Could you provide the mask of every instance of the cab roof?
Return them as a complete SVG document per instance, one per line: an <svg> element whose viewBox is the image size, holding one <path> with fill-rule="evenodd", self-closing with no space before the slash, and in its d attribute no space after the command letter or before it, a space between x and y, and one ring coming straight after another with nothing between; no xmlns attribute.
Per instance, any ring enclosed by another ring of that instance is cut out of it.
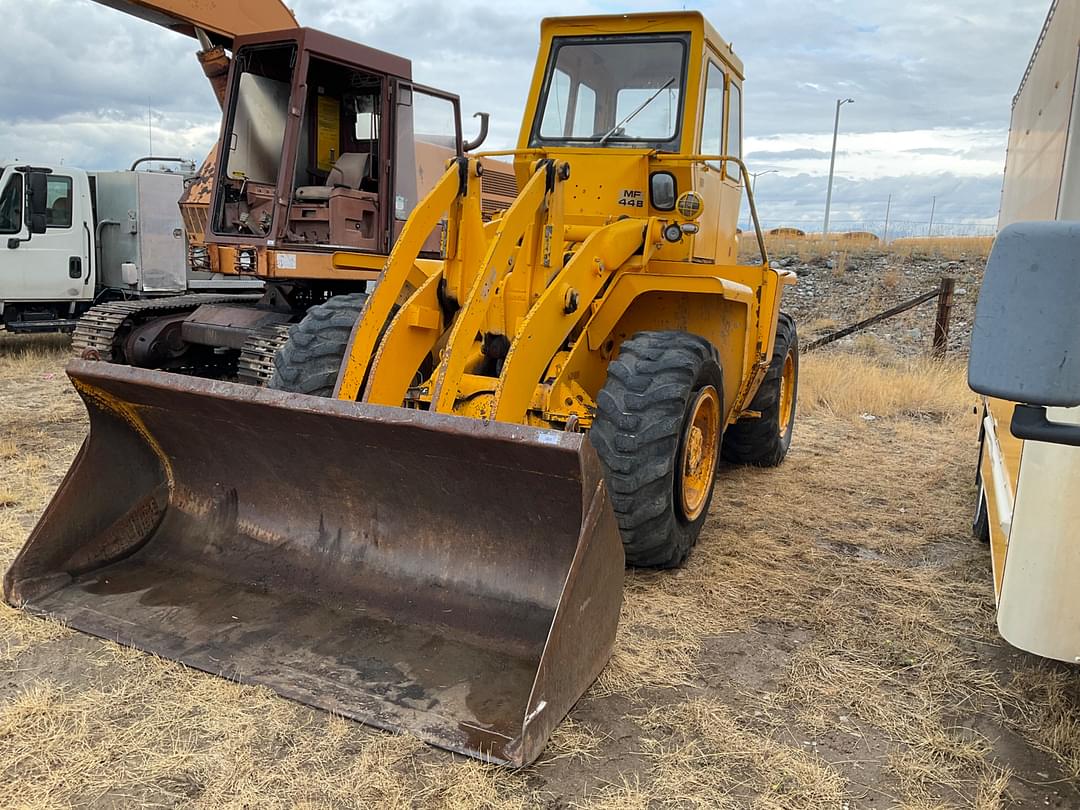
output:
<svg viewBox="0 0 1080 810"><path fill-rule="evenodd" d="M609 35L689 32L700 37L718 53L743 78L743 62L734 53L732 46L719 35L703 14L697 11L666 11L628 14L574 16L545 18L541 22L541 37L543 41L558 36L596 36Z"/></svg>

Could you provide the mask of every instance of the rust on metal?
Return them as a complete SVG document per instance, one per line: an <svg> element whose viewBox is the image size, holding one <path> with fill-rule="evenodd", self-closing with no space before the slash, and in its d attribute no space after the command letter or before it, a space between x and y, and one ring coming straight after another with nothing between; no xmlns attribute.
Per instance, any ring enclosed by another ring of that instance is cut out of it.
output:
<svg viewBox="0 0 1080 810"><path fill-rule="evenodd" d="M73 361L67 370L90 411L91 432L66 478L4 579L5 600L79 629L240 681L267 685L287 697L492 762L524 765L538 757L550 733L606 664L613 643L622 595L623 552L598 459L583 435L324 399L122 366Z"/></svg>

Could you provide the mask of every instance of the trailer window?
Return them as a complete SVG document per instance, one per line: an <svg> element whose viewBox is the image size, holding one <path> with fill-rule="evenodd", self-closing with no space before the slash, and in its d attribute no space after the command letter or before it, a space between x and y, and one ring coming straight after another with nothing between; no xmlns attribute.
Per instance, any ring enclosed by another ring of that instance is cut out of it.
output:
<svg viewBox="0 0 1080 810"><path fill-rule="evenodd" d="M625 146L676 149L681 124L687 48L686 37L678 36L661 38L653 36L561 37L554 40L532 140L534 146L553 143L587 146Z"/></svg>
<svg viewBox="0 0 1080 810"><path fill-rule="evenodd" d="M48 228L70 228L72 224L72 178L65 176L49 175L47 182L47 201L46 224Z"/></svg>
<svg viewBox="0 0 1080 810"><path fill-rule="evenodd" d="M0 233L11 234L20 232L22 228L23 183L21 174L13 173L9 182L0 195Z"/></svg>

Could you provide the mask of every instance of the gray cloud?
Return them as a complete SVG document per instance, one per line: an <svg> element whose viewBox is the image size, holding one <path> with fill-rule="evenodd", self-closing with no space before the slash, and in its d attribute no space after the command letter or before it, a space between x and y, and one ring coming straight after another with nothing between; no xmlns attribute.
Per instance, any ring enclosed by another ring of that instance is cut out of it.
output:
<svg viewBox="0 0 1080 810"><path fill-rule="evenodd" d="M852 95L857 103L843 107L843 133L905 131L938 127L1004 130L1008 126L1009 104L1046 11L1046 0L1012 0L1005 9L977 0L847 1L716 0L703 4L702 11L732 43L746 65L746 135L757 138L782 133L831 134L835 97ZM154 147L200 159L214 139L218 118L215 102L193 56L195 42L85 0L0 0L5 26L5 60L10 75L0 88L0 155L33 160L65 160L92 168L121 167L148 150L147 107L152 107ZM542 5L511 0L498 4L464 0L451 6L431 0L401 0L395 3L294 0L299 21L412 59L415 80L460 93L465 116L478 109L492 112L491 148L515 144L543 15L682 8L681 0L644 1L564 0ZM759 195L785 217L816 210L823 195L823 180L818 174L796 177L768 176L759 182ZM837 202L858 211L889 184L898 195L928 196L926 179L900 176L857 181L838 179ZM965 188L967 203L942 179L943 197L956 193L972 218L995 210L999 175L987 175L979 189ZM827 156L817 148L794 148L784 152L760 150L750 157L761 166L772 160L820 160L820 174L827 172ZM973 147L966 154L993 160L998 156Z"/></svg>
<svg viewBox="0 0 1080 810"><path fill-rule="evenodd" d="M903 176L882 177L859 181L837 178L834 184L831 218L832 228L838 230L874 229L884 224L887 209L893 235L911 232L925 235L933 206L935 222L941 227L958 225L969 222L993 223L996 219L1001 187L1001 176L965 177L943 174L916 180ZM756 201L764 226L794 225L819 232L823 223L826 182L821 176L801 174L794 176L771 175L759 178L756 187ZM742 221L747 222L747 212L744 206Z"/></svg>
<svg viewBox="0 0 1080 810"><path fill-rule="evenodd" d="M802 148L793 150L777 151L757 151L749 152L744 156L745 160L760 163L771 161L785 161L807 159L826 159L830 158L830 152L808 148Z"/></svg>

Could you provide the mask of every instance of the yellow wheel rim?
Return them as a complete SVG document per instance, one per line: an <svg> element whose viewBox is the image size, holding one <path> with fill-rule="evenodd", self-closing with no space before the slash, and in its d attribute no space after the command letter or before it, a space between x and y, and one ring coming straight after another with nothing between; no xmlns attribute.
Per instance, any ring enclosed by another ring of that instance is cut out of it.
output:
<svg viewBox="0 0 1080 810"><path fill-rule="evenodd" d="M691 409L686 425L680 462L681 473L679 490L683 514L689 522L699 517L706 504L716 469L718 453L721 415L720 397L715 387L708 385L699 391Z"/></svg>
<svg viewBox="0 0 1080 810"><path fill-rule="evenodd" d="M785 358L783 370L780 382L779 401L779 423L778 428L781 436L785 435L792 419L794 407L795 375L795 362L794 353L789 351Z"/></svg>

